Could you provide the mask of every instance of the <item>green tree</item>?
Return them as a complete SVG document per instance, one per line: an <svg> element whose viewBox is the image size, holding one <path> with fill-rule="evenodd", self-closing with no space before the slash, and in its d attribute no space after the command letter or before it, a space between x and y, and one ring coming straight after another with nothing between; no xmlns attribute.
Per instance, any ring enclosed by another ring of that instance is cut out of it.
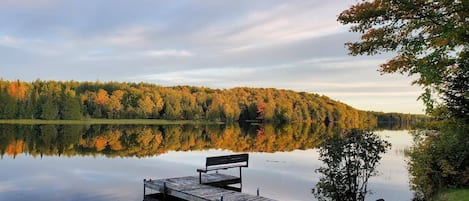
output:
<svg viewBox="0 0 469 201"><path fill-rule="evenodd" d="M11 97L7 94L3 92L0 92L0 119L12 119L16 118L17 106L17 102Z"/></svg>
<svg viewBox="0 0 469 201"><path fill-rule="evenodd" d="M50 120L57 119L58 115L58 108L51 97L42 97L40 103L41 101L41 107L40 105L41 111L40 119Z"/></svg>
<svg viewBox="0 0 469 201"><path fill-rule="evenodd" d="M351 31L362 33L360 41L347 43L351 55L372 55L387 52L391 52L396 54L393 58L381 65L380 72L385 73L399 73L418 77L413 83L422 86L424 92L420 97L426 105L427 113L440 117L450 117L449 121L440 123L430 132L425 132L427 136L421 140L417 140L416 145L409 152L410 159L409 168L414 189L425 198L429 199L442 188L457 187L469 187L469 180L466 175L469 169L469 154L467 150L469 133L467 129L469 122L468 108L469 104L469 22L469 1L465 0L374 0L370 1L362 1L339 14L338 20L345 24L352 24Z"/></svg>
<svg viewBox="0 0 469 201"><path fill-rule="evenodd" d="M451 91L459 91L463 93L455 95L462 99L446 106L453 108L467 108L469 96L467 91L460 90L467 86L469 51L469 0L374 0L372 1L361 1L339 15L338 20L344 24L352 24L350 31L362 33L361 40L357 42L346 43L351 55L372 55L387 52L396 53L395 57L382 64L380 69L381 73L399 73L418 76L414 83L422 86L425 91L420 97L427 106L427 112L431 114L437 102L434 97L442 94L447 101L453 100ZM464 115L467 119L467 110L459 110L455 109L456 115ZM465 85L455 84L455 82L466 83Z"/></svg>
<svg viewBox="0 0 469 201"><path fill-rule="evenodd" d="M75 91L68 89L66 91L65 89L61 102L61 107L59 112L60 114L60 118L63 119L80 119L83 117L82 114L82 107L79 100L75 95Z"/></svg>
<svg viewBox="0 0 469 201"><path fill-rule="evenodd" d="M324 162L325 166L316 169L322 176L313 191L315 197L319 200L323 201L330 200L335 201L339 200L350 201L364 201L368 192L367 187L368 179L372 176L376 175L376 167L381 158L381 154L385 153L388 148L392 145L372 132L354 129L339 135L335 134L324 141L319 150L320 155L319 159Z"/></svg>
<svg viewBox="0 0 469 201"><path fill-rule="evenodd" d="M469 125L462 122L456 122L462 120L449 120L440 122L439 131L431 130L422 130L415 133L415 140L416 146L412 147L408 153L411 160L409 162L409 168L411 184L412 189L416 191L418 196L425 198L430 198L443 188L454 187L469 187L469 134ZM423 135L426 137L421 137Z"/></svg>

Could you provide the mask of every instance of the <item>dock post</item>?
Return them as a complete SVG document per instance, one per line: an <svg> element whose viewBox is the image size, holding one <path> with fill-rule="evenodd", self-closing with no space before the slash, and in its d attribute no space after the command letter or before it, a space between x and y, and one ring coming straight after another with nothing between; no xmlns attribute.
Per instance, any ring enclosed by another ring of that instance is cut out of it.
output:
<svg viewBox="0 0 469 201"><path fill-rule="evenodd" d="M166 182L164 182L163 185L163 197L166 201L166 197L167 189Z"/></svg>
<svg viewBox="0 0 469 201"><path fill-rule="evenodd" d="M146 188L146 183L145 185L146 179L143 179L143 184L144 182L143 189L143 200L145 200Z"/></svg>
<svg viewBox="0 0 469 201"><path fill-rule="evenodd" d="M239 175L240 181L240 189L242 192L242 170L240 166L239 169L239 173L240 177Z"/></svg>

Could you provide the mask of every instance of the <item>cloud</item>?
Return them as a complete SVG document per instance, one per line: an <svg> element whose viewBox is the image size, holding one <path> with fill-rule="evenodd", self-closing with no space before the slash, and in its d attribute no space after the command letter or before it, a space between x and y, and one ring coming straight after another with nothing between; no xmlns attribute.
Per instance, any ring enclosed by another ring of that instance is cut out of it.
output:
<svg viewBox="0 0 469 201"><path fill-rule="evenodd" d="M20 41L18 41L18 39L13 38L9 36L4 36L0 38L0 45L11 47L14 47L18 45L19 43L20 45Z"/></svg>
<svg viewBox="0 0 469 201"><path fill-rule="evenodd" d="M257 1L241 0L233 2L219 1L173 1L169 2L151 1L140 2L103 0L98 2L41 0L37 1L21 0L17 1L0 1L0 52L3 57L0 67L4 79L15 79L32 80L39 79L122 81L146 81L166 85L191 85L227 88L239 86L272 87L327 94L341 100L354 101L362 96L379 98L389 94L388 98L395 96L418 103L410 96L420 90L409 85L411 79L402 76L381 76L376 70L390 55L380 55L372 57L349 57L344 42L357 40L360 36L349 32L335 20L338 14L352 4L353 0L311 1L293 0L288 2L282 1Z"/></svg>
<svg viewBox="0 0 469 201"><path fill-rule="evenodd" d="M233 23L210 27L205 35L210 35L210 38L220 38L236 45L225 50L231 52L241 51L278 44L286 43L299 40L309 39L335 33L340 29L340 25L336 22L334 17L330 18L325 16L338 12L337 4L325 3L321 5L314 3L302 1L292 3L283 3L275 5L268 9L253 10Z"/></svg>
<svg viewBox="0 0 469 201"><path fill-rule="evenodd" d="M142 52L144 53L141 54L148 57L189 57L194 55L190 52L185 50L150 50Z"/></svg>
<svg viewBox="0 0 469 201"><path fill-rule="evenodd" d="M99 39L100 40L111 45L122 46L140 46L145 44L149 42L150 39L148 38L147 34L153 30L143 26L131 26L129 27L121 27L116 30L110 31L112 32L105 33L96 37L94 41L99 42Z"/></svg>
<svg viewBox="0 0 469 201"><path fill-rule="evenodd" d="M14 7L31 8L41 8L48 7L58 2L56 1L58 0L3 0L1 1L0 2L0 6L10 7Z"/></svg>
<svg viewBox="0 0 469 201"><path fill-rule="evenodd" d="M219 87L217 88L223 87L223 83L228 84L227 86L231 87L235 87L237 85L232 85L233 83L222 82L222 80L230 80L238 78L241 76L248 76L255 72L255 70L250 68L246 69L236 68L207 68L205 69L199 69L179 71L146 75L142 75L133 77L129 77L128 80L144 80L157 83L168 85L195 85L204 86Z"/></svg>
<svg viewBox="0 0 469 201"><path fill-rule="evenodd" d="M0 192L6 192L18 190L17 186L15 186L15 185L2 182L1 184L0 182Z"/></svg>

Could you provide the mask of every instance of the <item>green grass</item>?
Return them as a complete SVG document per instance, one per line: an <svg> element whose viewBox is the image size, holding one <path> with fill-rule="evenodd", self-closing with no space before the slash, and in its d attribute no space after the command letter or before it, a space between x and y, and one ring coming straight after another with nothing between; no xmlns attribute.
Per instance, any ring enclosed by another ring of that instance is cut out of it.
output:
<svg viewBox="0 0 469 201"><path fill-rule="evenodd" d="M450 190L445 190L438 194L436 197L435 201L469 201L469 189L448 189Z"/></svg>
<svg viewBox="0 0 469 201"><path fill-rule="evenodd" d="M28 119L0 119L0 124L26 124L30 125L39 124L120 124L135 125L139 124L152 125L160 125L183 124L213 124L217 122L202 121L186 120L173 120L151 119L97 119L75 120L50 120Z"/></svg>

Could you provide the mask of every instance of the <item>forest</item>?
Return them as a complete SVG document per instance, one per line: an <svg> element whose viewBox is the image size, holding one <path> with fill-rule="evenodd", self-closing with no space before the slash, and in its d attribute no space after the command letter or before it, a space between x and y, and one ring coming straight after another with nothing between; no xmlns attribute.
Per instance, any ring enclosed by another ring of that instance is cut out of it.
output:
<svg viewBox="0 0 469 201"><path fill-rule="evenodd" d="M269 88L255 88L241 87L229 89L212 89L204 87L182 86L166 87L153 84L141 83L57 81L45 81L37 80L33 82L13 81L0 80L0 119L43 119L48 120L67 119L91 119L95 118L118 119L155 119L178 120L200 120L222 122L242 122L247 121L280 123L299 122L317 122L347 124L352 127L362 127L366 122L375 124L379 121L407 122L421 121L426 116L405 114L362 111L345 104L317 94Z"/></svg>

